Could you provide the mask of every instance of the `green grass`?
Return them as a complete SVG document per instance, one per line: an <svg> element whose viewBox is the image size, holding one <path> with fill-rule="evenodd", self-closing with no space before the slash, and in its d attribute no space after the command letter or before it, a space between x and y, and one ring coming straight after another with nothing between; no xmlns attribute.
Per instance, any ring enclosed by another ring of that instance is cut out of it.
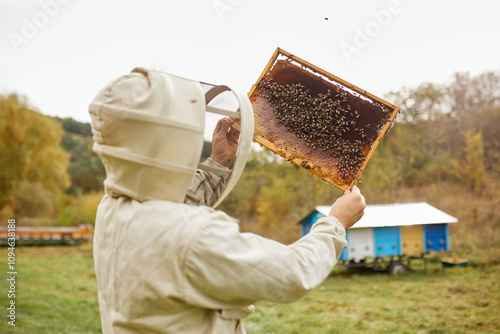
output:
<svg viewBox="0 0 500 334"><path fill-rule="evenodd" d="M441 269L440 264L431 263L427 272L416 270L393 276L366 270L355 270L335 269L332 275L320 287L298 302L287 305L279 305L266 302L256 304L256 312L246 319L245 326L249 333L440 333L500 333L500 318L498 314L500 307L500 267L480 268L453 268Z"/></svg>
<svg viewBox="0 0 500 334"><path fill-rule="evenodd" d="M415 262L412 266L413 270L396 276L364 270L335 269L331 276L320 287L298 302L286 305L261 302L256 304L256 311L243 321L248 333L419 333L500 333L500 265L442 269L437 257L432 257L426 273L421 263ZM7 326L6 310L9 300L7 296L8 287L4 277L0 284L0 309L4 310L1 318L0 333L101 333L91 243L78 246L17 247L16 317L16 327ZM7 270L7 248L0 248L0 270L5 278Z"/></svg>
<svg viewBox="0 0 500 334"><path fill-rule="evenodd" d="M100 321L98 308L96 279L94 275L91 243L79 246L16 247L16 265L17 269L16 282L16 328L6 324L9 319L5 317L3 312L0 327L0 333L100 333ZM1 309L5 310L9 302L7 294L8 289L5 278L0 285L0 301ZM7 271L7 248L1 248L0 265L3 278Z"/></svg>

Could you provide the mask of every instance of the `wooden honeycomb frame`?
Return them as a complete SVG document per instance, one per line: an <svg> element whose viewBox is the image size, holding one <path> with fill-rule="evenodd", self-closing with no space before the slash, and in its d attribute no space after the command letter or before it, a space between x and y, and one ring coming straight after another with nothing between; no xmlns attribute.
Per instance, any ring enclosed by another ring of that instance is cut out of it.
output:
<svg viewBox="0 0 500 334"><path fill-rule="evenodd" d="M351 179L347 180L341 178L338 169L329 165L323 165L308 158L304 152L294 150L293 145L281 142L277 144L265 131L259 127L259 123L256 118L254 138L253 140L291 163L295 164L307 170L315 176L319 177L328 183L344 191L351 188L358 183L361 176L369 161L381 140L390 127L399 110L399 108L384 100L312 64L298 57L279 48L277 48L256 82L251 88L248 94L249 98L253 105L257 119L259 106L256 102L258 91L258 83L269 74L280 57L284 58L291 63L298 65L317 76L350 92L354 99L357 99L367 105L367 101L372 104L376 103L385 107L390 113L390 115L373 142L366 146L363 152L367 156L356 174Z"/></svg>

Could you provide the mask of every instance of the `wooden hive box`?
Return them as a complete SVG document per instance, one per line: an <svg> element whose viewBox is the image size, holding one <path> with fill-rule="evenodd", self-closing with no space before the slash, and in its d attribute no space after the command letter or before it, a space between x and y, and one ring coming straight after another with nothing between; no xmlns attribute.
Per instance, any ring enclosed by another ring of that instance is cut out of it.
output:
<svg viewBox="0 0 500 334"><path fill-rule="evenodd" d="M340 260L358 262L364 258L373 258L397 256L420 256L426 253L441 251L450 251L449 223L457 223L457 219L423 201L418 203L403 203L368 205L362 218L346 232L348 247L340 254ZM299 222L302 226L302 235L306 235L312 226L319 218L327 216L330 210L331 206L317 206L314 211Z"/></svg>

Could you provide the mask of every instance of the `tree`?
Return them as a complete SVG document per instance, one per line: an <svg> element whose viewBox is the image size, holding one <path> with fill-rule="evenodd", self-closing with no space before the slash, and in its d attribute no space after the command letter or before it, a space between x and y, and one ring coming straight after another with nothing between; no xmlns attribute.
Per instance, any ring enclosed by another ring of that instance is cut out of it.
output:
<svg viewBox="0 0 500 334"><path fill-rule="evenodd" d="M401 112L397 120L403 123L410 123L415 124L422 120L433 120L440 117L440 115L449 111L449 106L446 102L445 97L446 90L443 86L431 83L424 83L415 88L403 87L400 91L387 94L386 98L401 108Z"/></svg>
<svg viewBox="0 0 500 334"><path fill-rule="evenodd" d="M103 181L105 177L105 172L104 167L100 159L92 150L92 139L88 137L84 137L80 135L66 132L63 137L62 146L70 155L70 162L68 170L71 180L71 186L68 190L68 193L72 194L76 194L80 192L85 193L99 191L103 189Z"/></svg>
<svg viewBox="0 0 500 334"><path fill-rule="evenodd" d="M465 137L461 135L464 129L471 129L481 132L483 137L485 156L485 169L490 172L496 173L500 173L500 138L499 134L500 114L500 71L495 72L491 71L480 74L476 76L472 76L468 73L456 73L454 80L449 86L447 92L451 106L452 114L453 118L449 122L451 131L448 139L451 145L455 144L458 152L465 145L464 141Z"/></svg>
<svg viewBox="0 0 500 334"><path fill-rule="evenodd" d="M424 83L415 88L404 87L400 92L392 92L386 97L403 110L395 122L396 126L385 136L373 159L378 162L370 162L367 168L367 172L364 177L368 184L375 184L382 190L384 188L404 184L412 186L434 181L444 174L443 166L448 162L449 154L449 147L445 145L448 131L447 127L443 126L450 114L450 106L446 94L447 90L445 86L429 83Z"/></svg>
<svg viewBox="0 0 500 334"><path fill-rule="evenodd" d="M477 195L479 195L484 185L484 146L481 132L474 132L473 130L469 130L463 133L465 140L464 157L461 161L453 160L453 164L455 167L455 174L459 180L463 181L468 187L472 191Z"/></svg>
<svg viewBox="0 0 500 334"><path fill-rule="evenodd" d="M473 121L476 113L485 110L490 110L500 105L500 72L489 71L473 77L468 73L456 73L453 81L448 88L448 93L452 107L452 114L465 122Z"/></svg>
<svg viewBox="0 0 500 334"><path fill-rule="evenodd" d="M71 118L60 118L56 117L55 119L62 124L65 132L61 144L64 149L69 153L69 166L68 170L71 180L71 186L68 190L69 194L87 193L103 190L103 181L105 177L105 169L100 159L92 150L92 135L90 123L85 123L79 122Z"/></svg>
<svg viewBox="0 0 500 334"><path fill-rule="evenodd" d="M92 133L90 124L77 121L71 118L66 118L54 117L57 121L61 123L65 132L68 133L80 135L84 137L92 137Z"/></svg>
<svg viewBox="0 0 500 334"><path fill-rule="evenodd" d="M38 184L53 194L58 195L69 186L69 179L67 171L68 163L67 155L60 145L63 134L62 126L51 118L29 108L26 102L21 99L14 93L7 96L0 95L0 185L0 209L12 200L12 191L23 182Z"/></svg>
<svg viewBox="0 0 500 334"><path fill-rule="evenodd" d="M52 193L44 188L38 183L28 183L24 182L13 188L12 195L15 205L14 212L18 218L20 216L29 217L45 217L53 215L54 211L54 197Z"/></svg>

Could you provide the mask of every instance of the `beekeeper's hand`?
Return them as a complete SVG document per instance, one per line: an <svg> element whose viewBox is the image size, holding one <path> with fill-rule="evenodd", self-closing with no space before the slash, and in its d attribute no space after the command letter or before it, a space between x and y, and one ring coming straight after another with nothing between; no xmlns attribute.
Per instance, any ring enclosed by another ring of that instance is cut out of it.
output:
<svg viewBox="0 0 500 334"><path fill-rule="evenodd" d="M345 191L344 195L337 199L331 208L330 215L335 217L341 222L343 226L347 229L353 225L363 216L366 205L364 196L361 193L358 187L355 186L350 190Z"/></svg>
<svg viewBox="0 0 500 334"><path fill-rule="evenodd" d="M212 151L211 158L222 165L228 166L232 160L235 156L238 148L238 144L240 132L237 130L231 127L232 119L228 117L226 117L219 120L213 133L212 140Z"/></svg>

